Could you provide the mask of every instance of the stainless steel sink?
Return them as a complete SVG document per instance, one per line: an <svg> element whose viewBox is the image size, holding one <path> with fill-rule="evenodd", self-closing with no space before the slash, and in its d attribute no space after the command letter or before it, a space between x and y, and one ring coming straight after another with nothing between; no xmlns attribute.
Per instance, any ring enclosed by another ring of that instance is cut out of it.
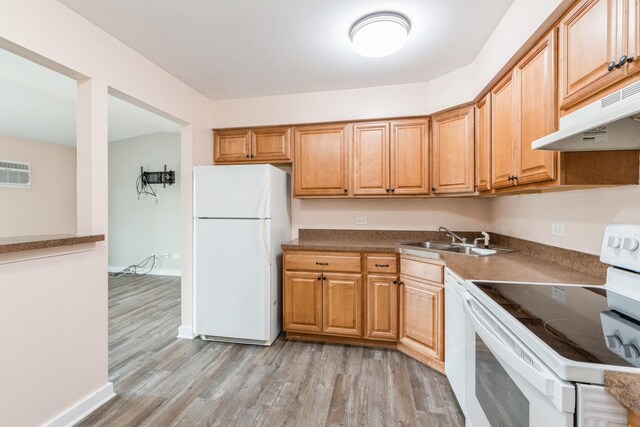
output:
<svg viewBox="0 0 640 427"><path fill-rule="evenodd" d="M487 256L512 252L512 250L501 248L482 248L471 245L459 245L457 244L453 245L447 242L440 242L427 241L423 242L410 242L400 243L400 246L403 247L436 251L440 251L463 254L473 256Z"/></svg>

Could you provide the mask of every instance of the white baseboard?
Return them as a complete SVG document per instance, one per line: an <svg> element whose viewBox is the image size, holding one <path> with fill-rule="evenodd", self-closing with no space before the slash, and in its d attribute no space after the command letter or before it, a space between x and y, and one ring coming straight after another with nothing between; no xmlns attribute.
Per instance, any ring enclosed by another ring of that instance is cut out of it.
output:
<svg viewBox="0 0 640 427"><path fill-rule="evenodd" d="M45 424L48 427L68 427L77 424L101 406L116 396L115 395L112 382L109 382L100 389L61 414L52 420Z"/></svg>
<svg viewBox="0 0 640 427"><path fill-rule="evenodd" d="M195 337L192 326L180 326L178 330L178 333L177 338L184 339L194 339Z"/></svg>
<svg viewBox="0 0 640 427"><path fill-rule="evenodd" d="M151 275L168 276L181 277L181 271L177 269L154 269L148 274ZM115 273L119 272L123 270L128 267L112 266L108 266L108 272Z"/></svg>

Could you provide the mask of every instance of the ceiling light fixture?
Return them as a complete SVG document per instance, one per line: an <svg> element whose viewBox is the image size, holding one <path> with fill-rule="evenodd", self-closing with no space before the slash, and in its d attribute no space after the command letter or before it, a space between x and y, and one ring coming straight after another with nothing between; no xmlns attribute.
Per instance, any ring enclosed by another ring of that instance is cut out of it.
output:
<svg viewBox="0 0 640 427"><path fill-rule="evenodd" d="M381 57L388 56L396 52L402 47L405 42L411 27L409 19L405 16L396 12L378 12L366 15L357 20L351 27L349 31L349 35L355 50L360 54L367 57Z"/></svg>

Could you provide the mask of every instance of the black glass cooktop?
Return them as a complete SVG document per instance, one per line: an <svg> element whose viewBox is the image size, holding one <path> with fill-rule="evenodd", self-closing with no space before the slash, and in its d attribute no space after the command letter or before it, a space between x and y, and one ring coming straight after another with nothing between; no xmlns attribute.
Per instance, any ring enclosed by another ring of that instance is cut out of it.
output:
<svg viewBox="0 0 640 427"><path fill-rule="evenodd" d="M640 343L640 322L611 309L608 304L607 295L612 293L598 286L581 286L543 285L512 283L473 282L481 291L502 307L528 329L563 357L574 361L631 367L640 365L640 357L636 357L637 344ZM622 347L631 342L635 343L632 347Z"/></svg>

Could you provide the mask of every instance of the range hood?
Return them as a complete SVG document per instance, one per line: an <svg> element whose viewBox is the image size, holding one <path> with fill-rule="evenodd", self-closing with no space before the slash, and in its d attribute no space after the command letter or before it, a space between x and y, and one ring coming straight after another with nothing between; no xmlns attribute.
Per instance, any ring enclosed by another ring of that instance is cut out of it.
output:
<svg viewBox="0 0 640 427"><path fill-rule="evenodd" d="M558 131L532 142L532 148L538 150L571 151L640 150L640 82L636 82L616 92L598 100L561 118Z"/></svg>

